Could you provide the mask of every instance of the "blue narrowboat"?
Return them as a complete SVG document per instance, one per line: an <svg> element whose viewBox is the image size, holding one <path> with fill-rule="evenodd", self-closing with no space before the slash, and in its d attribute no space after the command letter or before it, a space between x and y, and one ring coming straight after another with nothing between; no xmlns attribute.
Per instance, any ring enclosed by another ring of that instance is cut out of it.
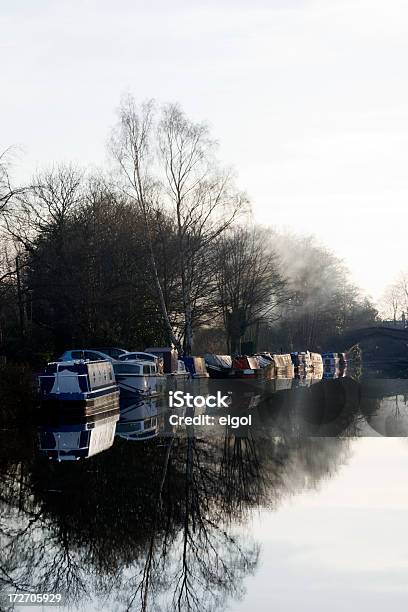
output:
<svg viewBox="0 0 408 612"><path fill-rule="evenodd" d="M46 409L55 409L77 411L87 415L100 413L117 408L119 400L119 390L116 383L112 363L108 361L95 361L80 360L76 361L67 361L53 362L48 364L43 374L39 376L39 388L42 407Z"/></svg>

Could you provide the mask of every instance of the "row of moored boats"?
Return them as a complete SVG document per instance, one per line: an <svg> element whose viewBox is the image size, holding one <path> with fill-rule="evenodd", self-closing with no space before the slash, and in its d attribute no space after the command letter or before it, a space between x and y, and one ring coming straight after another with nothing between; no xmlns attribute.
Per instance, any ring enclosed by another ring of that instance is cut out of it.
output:
<svg viewBox="0 0 408 612"><path fill-rule="evenodd" d="M322 378L325 371L339 370L339 375L344 375L347 366L346 357L343 353L332 353L294 352L290 354L259 353L252 356L239 356L233 357L226 355L206 354L202 357L186 356L180 359L175 349L163 347L151 347L143 351L128 351L124 349L106 347L102 349L85 349L65 351L57 361L48 364L39 378L39 388L42 401L47 407L76 407L84 410L89 414L101 412L115 407L119 399L150 398L163 394L168 385L179 380L183 381L192 378L254 379L263 380L270 380L277 377L286 378L305 376L311 374Z"/></svg>

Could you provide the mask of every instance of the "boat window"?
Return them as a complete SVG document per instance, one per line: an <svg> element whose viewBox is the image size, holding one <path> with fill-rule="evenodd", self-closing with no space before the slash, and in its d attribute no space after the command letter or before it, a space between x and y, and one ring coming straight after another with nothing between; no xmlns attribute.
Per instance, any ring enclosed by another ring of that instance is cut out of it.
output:
<svg viewBox="0 0 408 612"><path fill-rule="evenodd" d="M71 354L72 358L75 359L83 359L84 357L84 352L82 351L72 351Z"/></svg>
<svg viewBox="0 0 408 612"><path fill-rule="evenodd" d="M97 350L99 350L109 356L116 359L121 355L124 354L120 349L110 348L101 348Z"/></svg>
<svg viewBox="0 0 408 612"><path fill-rule="evenodd" d="M114 370L116 374L133 374L137 375L141 373L140 368L136 365L132 364L128 364L126 365L125 363L121 364L120 363L114 365Z"/></svg>
<svg viewBox="0 0 408 612"><path fill-rule="evenodd" d="M143 373L146 374L150 374L151 370L150 366L146 365L144 365L143 368Z"/></svg>
<svg viewBox="0 0 408 612"><path fill-rule="evenodd" d="M133 422L129 423L120 423L120 428L117 430L121 433L131 433L132 431L139 430L143 427L141 422Z"/></svg>
<svg viewBox="0 0 408 612"><path fill-rule="evenodd" d="M85 358L91 360L103 360L103 357L97 353L95 353L91 351L85 351Z"/></svg>

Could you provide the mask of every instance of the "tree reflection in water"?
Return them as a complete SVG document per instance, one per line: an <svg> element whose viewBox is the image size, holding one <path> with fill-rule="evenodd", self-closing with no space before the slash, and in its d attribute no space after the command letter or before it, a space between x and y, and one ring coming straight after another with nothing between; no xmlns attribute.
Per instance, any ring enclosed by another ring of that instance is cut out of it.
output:
<svg viewBox="0 0 408 612"><path fill-rule="evenodd" d="M344 381L324 381L307 389L286 390L264 395L260 403L253 402L260 389L247 389L255 424L251 429L234 430L227 428L218 435L191 437L184 435L160 437L134 442L118 437L111 448L86 460L56 463L35 452L32 433L19 428L0 432L0 584L4 592L62 592L68 605L111 610L224 610L230 600L244 595L246 577L256 570L260 554L260 544L251 537L248 523L255 509L275 509L285 499L332 477L349 456L351 436L358 435L362 418L373 427L390 429L390 395L405 397L407 384L357 383L349 379Z"/></svg>
<svg viewBox="0 0 408 612"><path fill-rule="evenodd" d="M331 439L239 438L227 429L223 438L203 439L195 437L161 438L135 444L117 438L111 450L84 461L57 464L33 454L21 461L3 460L0 467L1 538L0 577L3 591L60 592L65 593L67 604L83 606L96 598L105 609L166 610L224 610L228 599L241 597L244 592L244 578L256 569L260 547L244 529L252 508L276 507L283 498L306 486L313 486L337 467L347 453L348 441Z"/></svg>

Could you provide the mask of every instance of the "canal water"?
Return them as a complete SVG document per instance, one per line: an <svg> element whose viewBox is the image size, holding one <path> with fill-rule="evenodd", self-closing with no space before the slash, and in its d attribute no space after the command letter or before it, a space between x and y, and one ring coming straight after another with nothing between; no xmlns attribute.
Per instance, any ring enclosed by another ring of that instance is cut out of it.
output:
<svg viewBox="0 0 408 612"><path fill-rule="evenodd" d="M0 432L0 609L33 610L24 604L10 604L10 594L60 594L64 610L230 611L361 611L406 610L408 601L408 478L408 380L347 377L329 380L278 380L261 383L252 382L194 381L178 390L207 398L220 391L228 407L168 408L168 398L146 402L127 402L111 413L87 419L49 419L37 414L28 427L3 426ZM173 425L169 416L213 416L213 425ZM221 416L251 417L251 424L220 425ZM6 398L20 409L22 398Z"/></svg>

